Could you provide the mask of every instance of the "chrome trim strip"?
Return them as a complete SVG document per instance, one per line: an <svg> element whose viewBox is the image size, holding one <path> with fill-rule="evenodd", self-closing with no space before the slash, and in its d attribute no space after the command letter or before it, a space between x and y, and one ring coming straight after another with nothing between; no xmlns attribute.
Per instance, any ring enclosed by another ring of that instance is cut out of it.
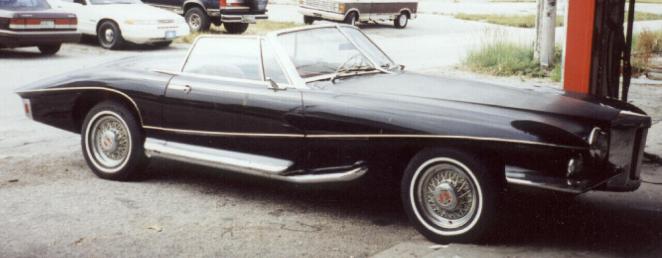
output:
<svg viewBox="0 0 662 258"><path fill-rule="evenodd" d="M323 174L315 174L291 176L278 177L273 179L276 179L293 183L305 184L320 183L345 182L352 181L359 178L369 171L367 167L358 167L346 172Z"/></svg>
<svg viewBox="0 0 662 258"><path fill-rule="evenodd" d="M506 180L508 184L512 184L525 186L538 188L556 191L576 194L580 194L584 192L574 189L568 188L558 187L551 185L544 184L522 179L518 179L514 178L506 177Z"/></svg>
<svg viewBox="0 0 662 258"><path fill-rule="evenodd" d="M428 135L420 134L340 134L336 135L328 134L322 134L318 135L306 135L307 138L409 138L432 139L457 139L481 141L503 142L545 146L552 147L556 147L582 150L587 148L585 147L562 145L530 141L488 137L461 136L459 135L436 135L432 134Z"/></svg>
<svg viewBox="0 0 662 258"><path fill-rule="evenodd" d="M292 161L263 156L223 150L165 141L151 138L147 138L144 145L145 152L148 157L157 157L216 168L277 180L300 184L319 183L341 182L352 181L364 175L367 171L367 167L361 166L355 168L348 171L324 174L306 174L290 176L286 176L286 170L293 165Z"/></svg>
<svg viewBox="0 0 662 258"><path fill-rule="evenodd" d="M582 150L586 149L586 147L553 144L521 140L516 140L499 138L487 137L460 136L458 135L441 135L409 134L283 134L261 133L228 132L206 131L196 130L176 129L145 125L143 128L148 129L184 134L214 136L244 137L266 137L295 138L326 139L346 139L369 138L383 139L398 138L427 139L455 139L481 141L502 142L553 147Z"/></svg>
<svg viewBox="0 0 662 258"><path fill-rule="evenodd" d="M649 116L642 114L637 113L625 110L621 110L620 113L622 115L634 116L639 117L649 117Z"/></svg>
<svg viewBox="0 0 662 258"><path fill-rule="evenodd" d="M64 87L62 88L57 88L39 89L22 91L18 91L15 93L28 93L43 92L66 91L89 90L100 90L112 92L120 95L129 100L136 110L138 117L142 126L143 123L142 114L138 106L134 100L129 96L121 91L109 88L101 87Z"/></svg>
<svg viewBox="0 0 662 258"><path fill-rule="evenodd" d="M165 141L151 138L146 138L144 145L145 152L148 157L159 157L218 168L257 175L263 175L267 174L276 175L284 172L294 163L291 161L262 156L223 150Z"/></svg>
<svg viewBox="0 0 662 258"><path fill-rule="evenodd" d="M269 137L292 138L303 138L306 136L303 134L281 134L259 133L250 133L230 132L226 132L204 131L196 130L176 129L159 127L153 126L148 126L146 125L142 128L147 129L156 130L176 133L185 134L195 135L216 136L241 137Z"/></svg>

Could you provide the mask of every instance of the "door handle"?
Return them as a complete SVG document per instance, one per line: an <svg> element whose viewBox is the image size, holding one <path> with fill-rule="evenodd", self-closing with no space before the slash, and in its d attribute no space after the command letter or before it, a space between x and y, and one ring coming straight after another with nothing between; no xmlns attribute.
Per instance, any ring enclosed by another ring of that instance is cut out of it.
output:
<svg viewBox="0 0 662 258"><path fill-rule="evenodd" d="M191 90L192 92L192 87L189 85L179 85L172 84L168 86L170 87L169 88L173 90L180 90L187 94L190 94Z"/></svg>

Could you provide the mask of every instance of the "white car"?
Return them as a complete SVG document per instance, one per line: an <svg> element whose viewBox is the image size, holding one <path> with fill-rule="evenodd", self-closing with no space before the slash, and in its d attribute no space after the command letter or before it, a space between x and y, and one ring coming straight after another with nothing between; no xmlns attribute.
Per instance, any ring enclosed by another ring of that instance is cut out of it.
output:
<svg viewBox="0 0 662 258"><path fill-rule="evenodd" d="M174 13L144 4L139 0L48 0L54 8L63 9L75 13L78 18L78 29L84 35L91 35L97 37L101 46L108 49L117 49L127 42L138 44L151 44L162 47L169 46L175 38L190 35L190 30L184 18Z"/></svg>

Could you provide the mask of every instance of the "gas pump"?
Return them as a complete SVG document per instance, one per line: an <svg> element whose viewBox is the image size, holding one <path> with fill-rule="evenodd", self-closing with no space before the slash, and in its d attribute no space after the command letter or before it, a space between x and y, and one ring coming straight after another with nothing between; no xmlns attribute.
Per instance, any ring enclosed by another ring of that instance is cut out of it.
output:
<svg viewBox="0 0 662 258"><path fill-rule="evenodd" d="M631 52L635 0L568 0L568 9L566 42L564 62L564 77L563 82L564 90L589 94L596 96L627 101L632 71L630 62Z"/></svg>

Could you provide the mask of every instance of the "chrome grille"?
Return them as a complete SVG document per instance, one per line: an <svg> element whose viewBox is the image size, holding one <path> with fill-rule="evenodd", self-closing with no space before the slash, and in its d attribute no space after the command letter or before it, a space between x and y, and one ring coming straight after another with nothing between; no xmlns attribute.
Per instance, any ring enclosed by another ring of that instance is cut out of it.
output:
<svg viewBox="0 0 662 258"><path fill-rule="evenodd" d="M303 0L302 5L310 8L315 9L329 11L335 11L335 8L336 4L334 1L322 0Z"/></svg>

